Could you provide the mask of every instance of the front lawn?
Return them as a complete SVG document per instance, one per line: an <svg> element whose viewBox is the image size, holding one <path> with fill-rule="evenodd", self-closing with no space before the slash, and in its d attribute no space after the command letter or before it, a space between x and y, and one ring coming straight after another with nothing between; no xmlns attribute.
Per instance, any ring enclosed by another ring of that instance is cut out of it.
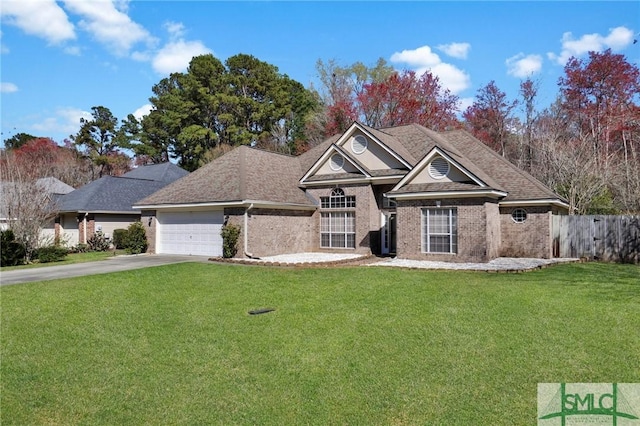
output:
<svg viewBox="0 0 640 426"><path fill-rule="evenodd" d="M634 265L570 264L522 274L492 274L475 272L425 271L370 267L294 269L187 263L74 279L1 287L1 424L274 424L448 424L536 424L536 388L538 382L640 382L640 269ZM274 312L249 316L249 310L275 307Z"/></svg>

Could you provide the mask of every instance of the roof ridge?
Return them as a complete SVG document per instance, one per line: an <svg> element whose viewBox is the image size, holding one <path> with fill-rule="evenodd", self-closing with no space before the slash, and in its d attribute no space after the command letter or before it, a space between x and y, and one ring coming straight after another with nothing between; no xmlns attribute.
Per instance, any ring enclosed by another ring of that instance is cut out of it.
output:
<svg viewBox="0 0 640 426"><path fill-rule="evenodd" d="M506 158L497 153L497 152L478 139L469 132L463 129L455 129L453 130L446 131L446 133L461 133L473 138L477 140L482 148L484 150L507 165L513 170L521 174L540 189L544 190L544 192L549 192L559 198L563 198L552 189L548 187L543 183L524 169L522 169L514 164Z"/></svg>

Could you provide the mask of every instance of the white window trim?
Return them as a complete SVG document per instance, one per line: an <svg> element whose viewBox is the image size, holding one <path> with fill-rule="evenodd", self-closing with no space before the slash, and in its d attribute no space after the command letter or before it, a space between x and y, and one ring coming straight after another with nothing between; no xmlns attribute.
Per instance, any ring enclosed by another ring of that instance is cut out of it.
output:
<svg viewBox="0 0 640 426"><path fill-rule="evenodd" d="M351 149L354 154L359 155L363 153L367 150L368 146L368 142L366 138L362 135L357 135L352 139L351 144ZM357 150L355 145L356 141L364 141L359 145L363 148L361 150Z"/></svg>
<svg viewBox="0 0 640 426"><path fill-rule="evenodd" d="M326 211L321 213L320 240L320 248L341 249L355 249L355 229L355 211ZM331 229L331 226L333 217L341 216L344 215L344 232L336 232ZM334 246L332 243L332 239L334 235L340 235L344 237L344 246ZM327 215L328 219L329 229L325 232L322 226L322 222L325 215ZM323 245L323 240L322 235L328 234L329 241L328 245ZM348 222L351 218L353 221L353 231L348 231L349 227ZM349 246L349 235L353 235L353 247Z"/></svg>
<svg viewBox="0 0 640 426"><path fill-rule="evenodd" d="M456 248L454 251L454 239L457 240L457 222L456 224L456 230L454 234L453 229L453 212L455 212L457 221L457 209L453 208L438 209L436 208L423 208L421 212L421 244L423 253L434 254L450 254L454 255L457 254L457 241L456 244ZM448 233L429 233L429 212L432 210L448 210ZM436 235L440 236L445 235L449 236L449 252L441 252L431 251L430 242L430 235Z"/></svg>
<svg viewBox="0 0 640 426"><path fill-rule="evenodd" d="M427 166L429 175L434 179L439 180L447 177L450 171L451 167L449 162L445 158L438 156L431 160ZM446 171L439 175L439 169L436 167L431 168L436 161L443 162L446 167ZM437 174L433 173L434 170L438 172Z"/></svg>
<svg viewBox="0 0 640 426"><path fill-rule="evenodd" d="M525 209L521 208L517 208L513 210L511 214L511 218L513 222L518 224L526 222L526 221L528 217L528 213ZM520 215L516 215L516 212L521 212L525 215L524 216ZM523 219L521 220L516 220L516 216Z"/></svg>
<svg viewBox="0 0 640 426"><path fill-rule="evenodd" d="M344 157L340 154L339 153L335 153L330 157L329 161L329 165L331 169L331 170L336 171L342 170L344 166L345 161ZM335 162L335 168L334 165L334 160L335 156L340 158L340 162L336 161Z"/></svg>

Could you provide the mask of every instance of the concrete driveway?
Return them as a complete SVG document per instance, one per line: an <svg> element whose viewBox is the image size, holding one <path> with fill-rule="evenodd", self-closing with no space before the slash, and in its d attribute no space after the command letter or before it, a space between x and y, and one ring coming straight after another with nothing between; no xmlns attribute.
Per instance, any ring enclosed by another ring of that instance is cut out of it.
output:
<svg viewBox="0 0 640 426"><path fill-rule="evenodd" d="M156 255L144 254L143 255L121 256L116 256L100 261L66 265L50 266L35 268L22 269L7 271L0 271L0 286L22 283L58 279L108 273L176 263L189 262L208 262L208 258L203 256Z"/></svg>

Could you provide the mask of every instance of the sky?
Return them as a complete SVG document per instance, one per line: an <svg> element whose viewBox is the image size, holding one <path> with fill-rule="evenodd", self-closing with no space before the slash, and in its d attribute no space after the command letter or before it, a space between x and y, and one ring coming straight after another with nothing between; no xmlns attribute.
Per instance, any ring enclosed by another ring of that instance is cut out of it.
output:
<svg viewBox="0 0 640 426"><path fill-rule="evenodd" d="M132 113L139 118L149 111L152 87L173 72L185 72L191 57L209 53L223 61L240 52L276 66L280 72L308 87L318 87L316 62L334 60L343 67L359 61L370 67L381 57L399 71L414 70L419 74L427 70L439 78L442 86L459 97L461 111L471 104L477 91L492 81L511 99L517 99L520 81L529 76L539 84L538 108L548 107L558 95L558 80L569 57L588 58L588 52L610 50L624 55L630 63L640 66L640 23L640 1L537 2L479 1L464 2L402 1L252 1L0 0L0 114L2 141L20 132L54 139L59 145L79 130L81 117L89 118L92 106L106 106L120 121Z"/></svg>

